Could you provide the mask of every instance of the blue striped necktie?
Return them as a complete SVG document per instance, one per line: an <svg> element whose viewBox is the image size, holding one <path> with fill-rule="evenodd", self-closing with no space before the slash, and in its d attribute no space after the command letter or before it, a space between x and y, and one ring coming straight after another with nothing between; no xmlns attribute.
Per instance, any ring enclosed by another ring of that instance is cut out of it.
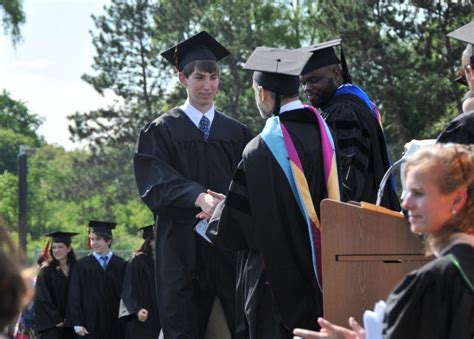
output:
<svg viewBox="0 0 474 339"><path fill-rule="evenodd" d="M107 256L103 256L99 258L102 260L102 268L105 270L107 266L107 258L108 260Z"/></svg>
<svg viewBox="0 0 474 339"><path fill-rule="evenodd" d="M199 123L199 129L203 134L205 140L207 140L209 135L210 129L210 120L204 115L203 115Z"/></svg>

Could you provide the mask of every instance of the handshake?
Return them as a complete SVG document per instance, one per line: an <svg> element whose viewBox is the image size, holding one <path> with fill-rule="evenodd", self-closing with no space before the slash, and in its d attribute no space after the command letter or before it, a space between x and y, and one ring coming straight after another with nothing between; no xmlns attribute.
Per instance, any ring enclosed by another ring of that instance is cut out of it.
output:
<svg viewBox="0 0 474 339"><path fill-rule="evenodd" d="M195 206L201 208L201 212L200 212L195 216L199 219L205 219L209 220L212 216L217 205L227 197L223 194L217 193L211 190L207 190L207 192L200 193L195 202Z"/></svg>

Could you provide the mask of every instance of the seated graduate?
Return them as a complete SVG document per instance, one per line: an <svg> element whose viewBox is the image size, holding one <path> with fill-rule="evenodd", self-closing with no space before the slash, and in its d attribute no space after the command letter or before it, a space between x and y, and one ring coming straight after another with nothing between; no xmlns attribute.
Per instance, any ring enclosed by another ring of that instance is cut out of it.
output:
<svg viewBox="0 0 474 339"><path fill-rule="evenodd" d="M252 85L260 115L267 120L263 131L246 146L242 159L235 173L226 197L217 207L210 222L206 234L216 246L233 251L239 251L237 289L237 338L291 338L293 329L298 323L316 329L318 325L313 318L314 314L322 314L319 217L320 201L327 197L339 200L340 194L333 140L326 123L315 108L303 105L299 98L299 74L311 55L307 53L274 48L258 47L251 55L244 68L254 71ZM224 197L212 192L218 199Z"/></svg>
<svg viewBox="0 0 474 339"><path fill-rule="evenodd" d="M121 292L123 280L125 273L127 262L111 252L112 240L112 230L117 224L113 222L89 221L89 241L93 252L87 256L80 259L71 271L68 295L67 314L67 320L71 322L77 335L97 339L123 339L124 332L118 317Z"/></svg>
<svg viewBox="0 0 474 339"><path fill-rule="evenodd" d="M463 26L448 34L449 37L465 42L467 45L461 57L461 65L460 76L455 81L463 84L469 87L469 90L463 98L463 113L453 119L439 136L437 142L446 143L451 142L465 144L474 144L474 51L473 47L474 41L474 21Z"/></svg>
<svg viewBox="0 0 474 339"><path fill-rule="evenodd" d="M71 244L71 237L77 235L78 233L58 231L44 235L50 238L46 246L44 254L46 260L43 263L36 280L36 289L33 306L35 315L34 320L38 338L44 339L49 338L61 339L70 338L76 338L73 328L69 326L65 326L66 311L69 281L69 273L71 268L76 262L76 257Z"/></svg>
<svg viewBox="0 0 474 339"><path fill-rule="evenodd" d="M408 159L406 178L408 192L401 206L407 210L412 233L424 235L428 250L437 257L419 269L412 272L394 289L387 299L383 324L383 332L375 336L371 335L368 339L377 338L401 339L410 338L425 339L448 338L474 338L474 332L474 149L470 146L437 144L420 150ZM293 334L308 339L319 338L365 338L365 330L351 317L349 321L352 330L333 324L319 317L318 321L323 329L319 333L295 328Z"/></svg>
<svg viewBox="0 0 474 339"><path fill-rule="evenodd" d="M155 245L154 224L140 228L144 241L140 248L135 252L127 267L122 288L120 310L119 317L125 320L125 339L158 338L161 329L158 311L155 283L155 275L154 252Z"/></svg>

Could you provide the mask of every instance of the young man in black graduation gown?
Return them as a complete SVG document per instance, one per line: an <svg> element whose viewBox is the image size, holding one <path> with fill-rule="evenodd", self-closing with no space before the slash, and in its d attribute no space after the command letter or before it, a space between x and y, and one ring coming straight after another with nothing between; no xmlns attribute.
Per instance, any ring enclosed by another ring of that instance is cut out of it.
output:
<svg viewBox="0 0 474 339"><path fill-rule="evenodd" d="M127 263L121 258L113 254L110 248L112 244L112 230L117 224L112 222L91 221L89 225L89 241L93 252L87 256L80 259L71 272L68 298L67 317L79 337L95 339L118 339L123 338L124 330L118 318L121 291Z"/></svg>
<svg viewBox="0 0 474 339"><path fill-rule="evenodd" d="M322 315L322 299L321 288L316 277L308 225L287 177L266 137L266 130L274 123L279 123L285 127L291 137L302 165L313 210L319 216L320 201L329 196L325 177L321 127L326 138L329 132L317 111L304 106L298 98L299 86L298 75L310 55L302 52L268 48L257 48L246 63L245 69L255 70L253 84L257 105L263 118L268 118L265 129L247 145L226 197L216 208L206 233L216 246L239 252L237 296L237 338L292 338L291 330L300 323L316 328L315 317ZM338 199L340 194L336 167L334 162L336 193L332 192L331 198ZM283 161L288 166L288 159L284 154ZM278 145L275 152L279 149L286 146Z"/></svg>
<svg viewBox="0 0 474 339"><path fill-rule="evenodd" d="M47 261L41 268L36 279L34 301L33 305L34 311L34 320L38 338L45 339L72 339L77 338L69 323L66 327L66 310L68 294L69 280L69 273L77 260L71 245L71 237L77 235L77 233L57 231L45 235L50 238L44 253L48 259Z"/></svg>
<svg viewBox="0 0 474 339"><path fill-rule="evenodd" d="M233 332L235 299L235 256L213 247L193 231L197 213L202 209L209 211L214 199L206 190L226 191L243 150L251 136L246 126L214 109L213 100L218 88L220 73L217 61L230 54L227 50L206 32L201 32L161 54L177 68L180 83L187 89L187 100L182 106L173 108L145 126L140 132L134 159L135 177L140 196L153 213L160 216L157 222L156 257L156 278L161 325L166 338L203 338L210 313L216 297L220 299L231 331Z"/></svg>
<svg viewBox="0 0 474 339"><path fill-rule="evenodd" d="M461 58L461 73L463 74L459 82L463 83L469 87L469 91L465 96L463 100L463 113L452 120L438 137L437 142L446 143L474 144L474 47L474 21L463 26L448 34L449 37L466 42L467 46Z"/></svg>
<svg viewBox="0 0 474 339"><path fill-rule="evenodd" d="M299 49L312 53L312 57L306 66L300 78L307 96L312 105L319 108L324 118L335 134L339 149L341 173L341 177L344 187L343 191L345 200L376 202L378 188L383 177L390 165L389 156L384 134L380 122L380 115L377 108L363 90L352 84L341 48L341 60L335 55L334 46L340 45L340 39L331 41ZM381 205L390 209L400 211L400 205L395 188L395 184L392 179L385 188Z"/></svg>
<svg viewBox="0 0 474 339"><path fill-rule="evenodd" d="M158 338L161 328L159 319L155 283L154 242L155 237L153 232L154 224L140 228L143 232L142 236L145 241L128 263L122 288L119 318L124 318L125 324L125 339Z"/></svg>

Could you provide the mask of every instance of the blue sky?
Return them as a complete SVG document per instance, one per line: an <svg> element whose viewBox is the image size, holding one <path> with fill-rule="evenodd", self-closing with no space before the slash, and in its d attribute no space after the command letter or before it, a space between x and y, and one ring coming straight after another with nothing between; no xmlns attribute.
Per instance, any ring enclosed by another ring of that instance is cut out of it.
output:
<svg viewBox="0 0 474 339"><path fill-rule="evenodd" d="M103 6L110 3L110 0L24 0L24 8L27 22L21 28L23 41L14 48L9 37L0 33L0 91L7 90L14 99L24 101L30 110L46 119L39 131L49 143L60 145L68 149L81 147L69 141L67 116L77 111L86 111L106 105L112 101L112 96L104 98L98 94L86 83L80 79L82 74L92 72L91 66L95 52L89 31L95 29L90 14L103 14Z"/></svg>

